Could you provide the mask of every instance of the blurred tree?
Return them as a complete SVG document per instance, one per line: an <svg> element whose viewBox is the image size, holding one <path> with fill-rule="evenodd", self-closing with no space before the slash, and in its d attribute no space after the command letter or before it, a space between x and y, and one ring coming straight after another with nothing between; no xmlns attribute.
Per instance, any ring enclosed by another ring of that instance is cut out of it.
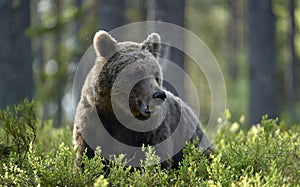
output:
<svg viewBox="0 0 300 187"><path fill-rule="evenodd" d="M73 31L78 32L73 34L77 37L75 38L78 45L79 43L80 45L79 39L79 35L78 37L79 31L81 28L81 21L83 20L79 19L82 17L79 16L75 17L74 21L75 25L75 30ZM82 11L82 0L74 0L74 4L78 11L79 12L81 13Z"/></svg>
<svg viewBox="0 0 300 187"><path fill-rule="evenodd" d="M126 16L128 20L127 21L131 23L131 22L146 21L147 19L147 12L148 14L147 5L148 0L139 1L141 0L129 0L131 1L127 1L126 8Z"/></svg>
<svg viewBox="0 0 300 187"><path fill-rule="evenodd" d="M62 43L62 29L63 28L59 27L58 28L54 34L54 41L53 45L54 53L54 57L59 67L58 71L56 75L56 81L55 79L56 84L55 87L54 98L56 101L57 106L56 119L54 123L54 127L60 127L62 123L63 112L62 107L62 101L64 93L65 84L66 80L67 72L63 71L62 50L61 41ZM54 9L54 13L56 17L58 23L60 23L62 18L62 1L60 0L55 0L54 2L55 6Z"/></svg>
<svg viewBox="0 0 300 187"><path fill-rule="evenodd" d="M238 75L237 75L239 71L237 66L238 62L238 57L241 52L243 45L243 1L241 0L230 0L228 1L231 15L231 17L229 25L229 44L228 59L229 65L228 63L229 73L229 77L232 81L236 81Z"/></svg>
<svg viewBox="0 0 300 187"><path fill-rule="evenodd" d="M21 1L1 0L0 3L0 23L1 27L0 38L0 53L1 57L0 72L1 77L0 80L0 109L8 105L15 104L21 101L27 97L32 99L33 93L33 84L32 59L31 42L27 35L26 29L30 26L30 1L28 0Z"/></svg>
<svg viewBox="0 0 300 187"><path fill-rule="evenodd" d="M126 1L122 0L101 0L98 5L97 8L97 14L100 22L100 29L108 31L110 31L118 27L123 26L126 22L125 12L126 10Z"/></svg>
<svg viewBox="0 0 300 187"><path fill-rule="evenodd" d="M271 0L252 0L248 2L248 35L250 72L250 99L249 104L250 124L258 123L260 120L262 115L268 114L270 118L278 117L279 113L279 96L276 58L275 41L275 17L272 10L272 4Z"/></svg>
<svg viewBox="0 0 300 187"><path fill-rule="evenodd" d="M175 0L171 1L167 0L154 0L156 1L148 2L148 12L149 10L148 17L149 15L148 20L162 21L174 24L180 27L184 27L185 21L185 0ZM180 68L184 69L184 53L181 51L173 47L169 48L170 47L164 47L163 50L167 49L168 51L170 48L170 59L167 59L177 64ZM172 78L178 85L182 85L182 87L180 88L176 88L176 90L169 84L165 82L164 81L164 85L166 88L174 93L182 93L184 94L184 74L180 75L176 74ZM182 32L182 34L174 36L173 37L175 38L170 38L170 40L174 41L178 41L183 44L184 47L185 43L184 35ZM183 99L185 95L182 95ZM162 41L163 39L164 35L163 37L162 35Z"/></svg>
<svg viewBox="0 0 300 187"><path fill-rule="evenodd" d="M33 24L31 26L29 30L30 35L33 39L33 48L35 53L34 65L36 85L36 97L38 110L37 110L43 121L49 119L54 119L54 126L57 127L65 123L66 118L63 109L62 101L68 89L68 79L73 72L71 61L76 57L71 58L79 53L78 51L77 44L74 38L78 37L76 24L72 21L78 18L81 14L81 12L77 6L76 2L67 1L63 2L58 0L53 1L35 0L31 2Z"/></svg>
<svg viewBox="0 0 300 187"><path fill-rule="evenodd" d="M290 52L288 63L285 70L285 90L287 99L288 111L290 114L293 120L295 120L296 116L295 109L295 105L297 100L296 95L297 97L296 78L296 74L297 76L296 69L296 65L297 57L296 59L295 40L296 29L295 22L295 4L294 0L289 0L289 25L288 42L289 54Z"/></svg>
<svg viewBox="0 0 300 187"><path fill-rule="evenodd" d="M34 60L33 58L34 64L34 78L37 84L40 84L35 86L35 97L38 101L41 97L41 89L39 89L39 85L44 85L45 83L45 79L46 75L44 65L45 59L44 42L45 40L43 35L39 35L35 37L32 37L33 54ZM40 0L32 0L31 3L31 10L32 8L31 15L31 21L32 19L31 27L34 26L40 26L42 23L42 13L38 8ZM45 121L47 116L48 116L48 110L47 103L45 101L38 103L37 101L37 107L42 104L42 111L40 115L43 122Z"/></svg>

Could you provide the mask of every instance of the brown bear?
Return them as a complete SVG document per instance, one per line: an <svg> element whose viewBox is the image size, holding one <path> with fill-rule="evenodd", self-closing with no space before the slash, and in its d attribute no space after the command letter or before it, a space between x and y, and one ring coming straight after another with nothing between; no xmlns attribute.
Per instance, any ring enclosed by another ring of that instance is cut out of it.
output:
<svg viewBox="0 0 300 187"><path fill-rule="evenodd" d="M160 52L160 36L155 33L150 34L145 41L141 43L127 42L118 42L105 31L98 31L94 37L93 43L97 58L95 64L88 74L82 89L80 100L77 107L74 126L73 137L74 144L77 149L77 159L80 159L84 153L91 159L94 155L94 151L97 146L101 147L103 156L107 159L112 154L118 154L125 153L131 165L138 166L142 157L139 151L143 145L149 145L154 147L157 155L161 157L162 167L177 167L182 158L182 150L186 142L197 138L199 147L206 156L215 148L209 141L203 132L200 123L191 108L179 98L162 87L162 72L158 60Z"/></svg>

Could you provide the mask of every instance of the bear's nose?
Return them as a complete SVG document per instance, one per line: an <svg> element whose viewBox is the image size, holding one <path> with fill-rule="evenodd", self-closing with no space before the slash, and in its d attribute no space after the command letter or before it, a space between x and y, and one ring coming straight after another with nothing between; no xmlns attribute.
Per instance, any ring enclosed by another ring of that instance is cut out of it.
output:
<svg viewBox="0 0 300 187"><path fill-rule="evenodd" d="M166 98L167 97L165 92L163 91L157 91L159 92L155 92L153 95L153 98L158 98L163 100L163 102Z"/></svg>

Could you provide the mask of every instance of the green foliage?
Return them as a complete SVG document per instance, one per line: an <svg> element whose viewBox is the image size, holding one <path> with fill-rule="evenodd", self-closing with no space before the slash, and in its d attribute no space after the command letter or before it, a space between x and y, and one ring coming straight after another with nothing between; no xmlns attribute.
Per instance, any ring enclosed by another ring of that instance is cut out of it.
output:
<svg viewBox="0 0 300 187"><path fill-rule="evenodd" d="M60 128L53 128L53 121L51 120L49 120L44 122L42 128L39 128L37 134L37 141L42 145L43 145L42 149L45 151L56 151L60 144L63 142L67 145L71 147L72 145L72 131L70 126L64 126Z"/></svg>
<svg viewBox="0 0 300 187"><path fill-rule="evenodd" d="M36 137L36 127L35 110L34 103L27 100L18 105L13 107L8 107L4 110L0 110L0 152L4 155L9 152L10 149L16 149L18 154L22 155L21 154L28 151L30 143L34 141Z"/></svg>
<svg viewBox="0 0 300 187"><path fill-rule="evenodd" d="M29 116L34 117L30 111L34 111L32 103L26 101L20 105L1 111L1 125L16 124L22 128L26 127L21 136L27 137L24 142L15 140L16 134L8 134L10 141L2 141L3 146L9 145L18 147L17 143L21 142L20 149L9 149L3 158L1 152L0 169L0 186L98 186L102 187L109 186L297 186L300 180L300 126L295 126L291 129L286 129L285 125L277 119L268 119L265 115L262 119L261 123L254 126L247 132L240 128L244 121L244 115L238 122L230 123L231 114L227 111L223 121L224 127L217 136L215 143L218 151L209 158L204 157L199 149L193 144L188 144L184 150L184 158L177 169L161 169L159 165L160 159L155 153L154 147L143 147L142 149L145 153L145 160L141 160L141 168L133 168L126 165L128 161L124 159L124 155L112 156L113 161L109 167L109 173L105 173L104 159L100 156L101 150L97 148L95 157L91 160L84 156L81 161L84 165L84 172L75 166L76 150L72 149L71 138L71 129L67 127L53 130L51 121L46 122L43 126L38 128L36 120L30 120ZM6 131L14 133L8 128L1 128L2 138ZM35 127L27 127L29 123ZM29 129L38 129L38 131ZM24 146L25 142L29 144ZM22 159L20 163L20 154Z"/></svg>

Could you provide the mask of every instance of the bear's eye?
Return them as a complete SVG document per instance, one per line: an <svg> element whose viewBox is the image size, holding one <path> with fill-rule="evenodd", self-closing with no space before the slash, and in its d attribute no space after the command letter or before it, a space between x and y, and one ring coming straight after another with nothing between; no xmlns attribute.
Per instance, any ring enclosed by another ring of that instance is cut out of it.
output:
<svg viewBox="0 0 300 187"><path fill-rule="evenodd" d="M155 79L159 85L161 83L161 79L157 77L155 77Z"/></svg>

